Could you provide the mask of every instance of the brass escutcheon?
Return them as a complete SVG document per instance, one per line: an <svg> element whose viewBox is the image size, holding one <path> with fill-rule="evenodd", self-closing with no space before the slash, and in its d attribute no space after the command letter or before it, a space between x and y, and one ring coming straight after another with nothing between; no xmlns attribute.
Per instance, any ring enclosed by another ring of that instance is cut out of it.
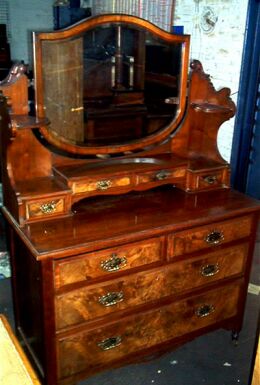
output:
<svg viewBox="0 0 260 385"><path fill-rule="evenodd" d="M98 343L97 344L101 349L105 351L105 350L109 350L115 348L121 344L122 343L122 339L121 336L117 336L115 337L111 337L101 341Z"/></svg>
<svg viewBox="0 0 260 385"><path fill-rule="evenodd" d="M125 266L126 266L127 262L127 261L126 257L118 257L117 254L113 253L111 258L107 260L103 261L101 261L100 265L102 269L108 272L114 272L119 270Z"/></svg>
<svg viewBox="0 0 260 385"><path fill-rule="evenodd" d="M102 181L98 181L97 184L97 189L100 190L106 190L111 187L112 183L110 180L100 180Z"/></svg>
<svg viewBox="0 0 260 385"><path fill-rule="evenodd" d="M224 235L222 231L218 230L214 230L212 231L206 235L205 240L205 242L214 245L216 245L220 243L224 240Z"/></svg>
<svg viewBox="0 0 260 385"><path fill-rule="evenodd" d="M216 275L219 271L219 267L218 263L214 264L208 264L201 267L201 275L205 277L208 277Z"/></svg>
<svg viewBox="0 0 260 385"><path fill-rule="evenodd" d="M110 292L100 297L98 301L99 301L99 303L106 307L112 306L117 304L118 303L123 301L124 299L124 295L122 291L120 292Z"/></svg>
<svg viewBox="0 0 260 385"><path fill-rule="evenodd" d="M40 206L40 209L43 214L49 214L55 212L57 207L56 207L57 205L55 201L53 201L45 203Z"/></svg>
<svg viewBox="0 0 260 385"><path fill-rule="evenodd" d="M202 318L208 316L215 311L215 309L213 305L209 304L205 304L201 306L195 311L197 312L195 312L198 317Z"/></svg>

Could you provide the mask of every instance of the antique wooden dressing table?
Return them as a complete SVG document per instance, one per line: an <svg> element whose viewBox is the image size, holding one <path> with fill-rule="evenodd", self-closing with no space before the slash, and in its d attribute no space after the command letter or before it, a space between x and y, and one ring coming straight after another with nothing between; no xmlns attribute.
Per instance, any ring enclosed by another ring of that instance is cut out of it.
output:
<svg viewBox="0 0 260 385"><path fill-rule="evenodd" d="M35 117L28 110L27 79L22 66L15 66L0 88L6 97L1 96L1 146L4 204L2 211L6 220L11 258L15 314L17 330L46 385L71 384L94 373L167 351L202 334L221 327L232 330L234 338L241 328L259 210L259 203L229 188L229 166L219 154L216 142L219 126L234 115L235 108L227 88L216 92L199 61L193 61L188 78L189 36L168 34L145 20L123 15L106 15L88 19L62 31L34 34Z"/></svg>

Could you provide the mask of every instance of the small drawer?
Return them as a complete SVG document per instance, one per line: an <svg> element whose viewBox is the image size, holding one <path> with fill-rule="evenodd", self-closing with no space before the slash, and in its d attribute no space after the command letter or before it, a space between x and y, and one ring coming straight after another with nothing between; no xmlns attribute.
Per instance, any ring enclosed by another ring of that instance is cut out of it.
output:
<svg viewBox="0 0 260 385"><path fill-rule="evenodd" d="M54 262L55 280L55 286L57 289L63 286L77 282L87 282L95 278L102 277L111 278L116 272L127 271L133 268L138 267L160 261L163 254L163 243L164 237L160 237L158 238L154 238L144 241L108 249L97 252L90 253L75 257L57 261Z"/></svg>
<svg viewBox="0 0 260 385"><path fill-rule="evenodd" d="M120 278L101 285L89 286L56 296L55 301L56 327L60 329L88 321L92 319L108 315L119 310L123 310L152 301L158 300L165 297L177 294L229 277L242 274L248 250L248 244L244 244L210 253L202 257L194 258L190 258L184 261L180 261L169 265L164 268L157 268Z"/></svg>
<svg viewBox="0 0 260 385"><path fill-rule="evenodd" d="M197 184L199 189L210 188L214 188L218 186L222 186L223 180L223 171L215 171L212 173L208 173L202 174L197 176Z"/></svg>
<svg viewBox="0 0 260 385"><path fill-rule="evenodd" d="M251 216L245 216L226 221L213 223L209 225L199 227L179 232L169 235L168 242L168 257L171 258L184 254L220 245L249 236L251 231L252 220Z"/></svg>
<svg viewBox="0 0 260 385"><path fill-rule="evenodd" d="M71 187L74 194L88 193L95 192L104 192L113 189L113 188L126 187L130 186L132 183L131 177L129 176L120 176L116 177L112 177L96 179L85 180L84 182L73 182Z"/></svg>
<svg viewBox="0 0 260 385"><path fill-rule="evenodd" d="M59 379L76 374L82 371L91 371L93 367L104 366L108 366L113 362L134 353L198 330L218 322L223 321L235 316L237 313L240 289L240 280L230 285L224 286L214 290L210 290L205 294L190 297L147 312L126 318L123 318L118 322L96 329L88 330L62 338L57 339L57 349L59 360L58 367Z"/></svg>
<svg viewBox="0 0 260 385"><path fill-rule="evenodd" d="M168 181L173 183L175 179L179 179L185 177L186 170L184 168L180 168L178 169L163 169L150 172L142 173L138 174L137 179L137 184L151 183Z"/></svg>
<svg viewBox="0 0 260 385"><path fill-rule="evenodd" d="M35 218L46 217L55 215L60 214L65 212L65 202L63 197L61 198L62 197L56 198L49 198L48 200L34 201L30 201L26 202L26 219L31 219Z"/></svg>

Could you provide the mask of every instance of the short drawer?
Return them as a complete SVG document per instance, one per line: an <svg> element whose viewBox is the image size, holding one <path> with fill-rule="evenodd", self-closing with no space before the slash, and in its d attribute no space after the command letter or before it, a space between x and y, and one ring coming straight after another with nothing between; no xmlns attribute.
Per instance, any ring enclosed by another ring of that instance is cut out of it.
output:
<svg viewBox="0 0 260 385"><path fill-rule="evenodd" d="M92 179L86 180L82 182L73 182L71 187L74 194L88 193L95 192L103 192L108 191L114 188L125 187L129 187L132 183L132 181L130 176L118 176L116 177L112 177L96 179Z"/></svg>
<svg viewBox="0 0 260 385"><path fill-rule="evenodd" d="M166 181L169 182L173 182L177 179L184 178L186 173L186 171L183 167L178 169L165 169L147 172L145 173L141 173L137 175L137 185L142 184L158 182L162 182Z"/></svg>
<svg viewBox="0 0 260 385"><path fill-rule="evenodd" d="M63 197L56 198L50 198L47 200L27 201L26 204L26 219L31 219L51 216L64 213L65 211L65 198Z"/></svg>
<svg viewBox="0 0 260 385"><path fill-rule="evenodd" d="M81 333L71 335L57 340L57 348L59 360L58 369L60 379L81 372L91 370L95 367L104 366L108 365L115 361L134 353L201 329L220 321L228 319L236 315L238 306L240 289L240 282L238 282L210 291L203 295L193 296L187 298L156 309L151 310L145 313L122 319L118 322L96 329L82 331Z"/></svg>
<svg viewBox="0 0 260 385"><path fill-rule="evenodd" d="M197 258L190 258L186 260L173 263L162 268L156 268L143 272L124 277L105 283L89 287L89 286L56 296L55 301L56 327L60 329L87 321L96 318L108 315L114 312L131 308L135 306L158 300L165 297L177 294L235 275L242 274L248 251L248 244L242 244L234 247L216 251Z"/></svg>
<svg viewBox="0 0 260 385"><path fill-rule="evenodd" d="M57 289L65 285L83 281L87 282L92 279L105 276L107 278L111 278L116 272L127 271L133 268L157 262L162 258L163 252L164 237L160 237L158 238L152 238L148 240L108 249L83 255L54 262L55 280L55 286Z"/></svg>
<svg viewBox="0 0 260 385"><path fill-rule="evenodd" d="M219 245L223 244L249 236L251 231L252 220L251 216L246 216L240 217L234 219L221 222L212 223L212 224L174 233L168 236L168 257L171 258L184 254L193 252L211 247L215 247Z"/></svg>

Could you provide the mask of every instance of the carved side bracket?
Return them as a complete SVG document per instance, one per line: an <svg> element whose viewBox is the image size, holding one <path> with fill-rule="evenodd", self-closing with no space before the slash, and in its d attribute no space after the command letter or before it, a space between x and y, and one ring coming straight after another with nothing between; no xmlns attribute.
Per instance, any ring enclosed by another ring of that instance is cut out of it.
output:
<svg viewBox="0 0 260 385"><path fill-rule="evenodd" d="M21 63L15 63L12 67L9 73L5 79L0 82L0 89L8 100L8 105L10 108L10 114L17 114L24 115L28 114L29 110L28 105L28 79L25 73L27 69L25 64Z"/></svg>

